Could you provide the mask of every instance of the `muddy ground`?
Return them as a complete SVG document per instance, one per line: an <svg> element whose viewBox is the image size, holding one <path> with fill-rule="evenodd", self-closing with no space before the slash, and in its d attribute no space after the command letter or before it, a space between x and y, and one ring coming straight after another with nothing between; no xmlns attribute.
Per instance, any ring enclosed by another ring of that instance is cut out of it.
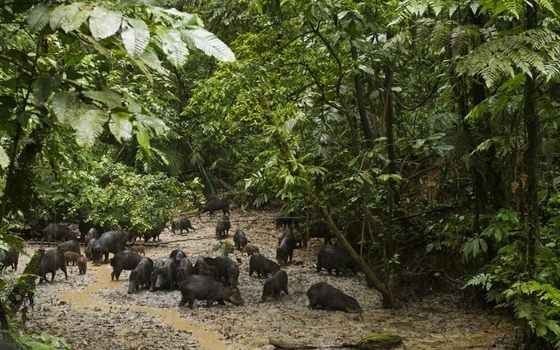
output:
<svg viewBox="0 0 560 350"><path fill-rule="evenodd" d="M366 287L363 277L337 277L315 272L315 258L320 242L314 240L306 250L296 250L294 259L297 263L287 267L290 295L275 302L259 303L263 281L255 277L248 277L248 257L237 252L234 257L241 259L240 289L245 302L245 306L237 307L232 305L207 307L197 304L193 310L178 306L180 292L143 292L132 295L127 294L128 272L123 272L119 281L111 282L109 265L94 266L89 263L87 275L78 275L77 268L70 267L68 281L60 271L52 284L43 284L38 287L35 310L31 314L27 327L32 332L53 334L65 338L73 349L201 349L205 350L270 349L269 338L276 337L323 346L353 342L372 331L398 334L404 338L406 349L507 349L511 332L511 324L504 317L487 312L460 307L453 296L434 296L419 302L411 302L396 310L382 309L378 293ZM172 249L181 248L190 256L216 255L214 233L216 218L205 216L192 218L196 231L184 237L165 231L161 237L163 242L186 239L186 241L147 248L146 255L153 258L166 256ZM320 280L330 283L356 298L364 308L363 318L347 313L310 310L307 306L306 289ZM232 233L239 226L246 230L252 243L257 245L266 256L274 259L277 233L273 224L273 213L235 211L232 215ZM31 253L38 246L29 246L26 252ZM20 269L24 267L27 257L23 257Z"/></svg>

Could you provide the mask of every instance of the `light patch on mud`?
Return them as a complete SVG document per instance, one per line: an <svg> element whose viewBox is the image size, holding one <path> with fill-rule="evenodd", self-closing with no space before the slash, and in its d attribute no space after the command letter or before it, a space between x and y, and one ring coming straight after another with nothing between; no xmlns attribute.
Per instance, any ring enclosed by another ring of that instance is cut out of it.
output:
<svg viewBox="0 0 560 350"><path fill-rule="evenodd" d="M202 326L184 319L176 310L151 307L139 305L127 305L127 309L146 313L159 318L164 323L176 330L191 333L199 344L201 350L227 350L227 346L218 334L205 330ZM102 311L113 311L113 306L102 300L96 294L103 289L109 290L118 288L121 283L108 280L107 276L111 274L111 269L109 265L91 266L89 270L94 272L93 274L95 281L82 290L73 290L67 291L62 294L61 299L69 304L74 308L85 310L86 309L99 309Z"/></svg>

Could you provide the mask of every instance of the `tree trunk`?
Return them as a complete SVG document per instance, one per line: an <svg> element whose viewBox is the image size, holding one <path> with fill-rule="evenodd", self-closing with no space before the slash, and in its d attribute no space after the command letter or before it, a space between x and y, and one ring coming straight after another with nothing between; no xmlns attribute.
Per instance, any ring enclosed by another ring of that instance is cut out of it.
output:
<svg viewBox="0 0 560 350"><path fill-rule="evenodd" d="M371 146L374 138L375 138L373 130L371 126L370 120L368 118L366 107L364 94L363 83L361 78L361 74L356 66L355 69L353 77L356 97L356 103L358 111L360 118L362 130L367 144ZM358 54L356 49L354 45L350 44L351 46L351 52L352 58L355 64L356 65L358 64Z"/></svg>
<svg viewBox="0 0 560 350"><path fill-rule="evenodd" d="M525 124L527 131L527 154L526 158L527 170L527 204L528 210L527 253L526 269L532 277L535 271L535 255L536 245L539 235L540 225L538 201L539 161L539 151L541 143L540 121L535 106L535 82L532 76L526 75L525 89L524 94L524 112ZM526 5L526 29L529 30L535 28L537 24L536 2L532 1L528 1Z"/></svg>
<svg viewBox="0 0 560 350"><path fill-rule="evenodd" d="M393 103L392 89L393 73L391 67L387 66L385 69L384 90L384 113L385 135L387 142L386 146L387 156L389 163L387 169L387 174L396 174L398 171L396 165L395 140L393 126L394 122ZM396 251L393 228L393 221L395 209L399 202L398 189L394 181L389 180L387 187L387 206L388 210L387 225L384 236L384 251L385 273L388 280L388 285L391 285L392 274L389 263Z"/></svg>
<svg viewBox="0 0 560 350"><path fill-rule="evenodd" d="M349 254L356 263L360 266L366 277L369 286L371 286L377 290L382 296L382 302L384 307L391 308L395 306L395 300L392 291L388 288L386 284L381 281L362 257L357 253L341 231L337 227L328 209L324 207L321 207L321 211L330 229L335 235L338 241Z"/></svg>

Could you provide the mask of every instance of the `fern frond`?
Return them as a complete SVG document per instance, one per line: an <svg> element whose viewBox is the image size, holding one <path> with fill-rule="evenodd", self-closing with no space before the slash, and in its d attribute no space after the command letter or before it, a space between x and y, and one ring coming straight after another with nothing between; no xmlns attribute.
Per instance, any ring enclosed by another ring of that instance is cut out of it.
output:
<svg viewBox="0 0 560 350"><path fill-rule="evenodd" d="M557 63L560 58L560 36L547 29L535 29L516 34L506 35L491 40L481 45L459 62L458 71L472 76L480 75L489 87L495 86L504 79L514 76L518 71L531 76L535 73L539 74L541 78L548 80L557 75Z"/></svg>

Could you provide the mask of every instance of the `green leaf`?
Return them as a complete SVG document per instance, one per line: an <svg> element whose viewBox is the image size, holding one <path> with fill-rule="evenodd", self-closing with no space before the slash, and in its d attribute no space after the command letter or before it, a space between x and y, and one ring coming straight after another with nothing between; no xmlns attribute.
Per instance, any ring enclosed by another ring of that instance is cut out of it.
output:
<svg viewBox="0 0 560 350"><path fill-rule="evenodd" d="M132 136L132 124L130 120L130 114L125 112L118 112L111 115L111 119L109 125L109 129L111 132L119 142L126 141L130 140Z"/></svg>
<svg viewBox="0 0 560 350"><path fill-rule="evenodd" d="M141 105L132 97L131 96L127 96L126 99L126 103L128 107L129 112L136 114L137 114L141 113L142 109Z"/></svg>
<svg viewBox="0 0 560 350"><path fill-rule="evenodd" d="M84 113L71 122L71 126L73 127L76 132L77 142L81 145L90 146L94 143L96 138L102 133L103 127L107 120L106 114L102 111L98 109L89 109Z"/></svg>
<svg viewBox="0 0 560 350"><path fill-rule="evenodd" d="M66 33L79 29L83 23L87 20L91 13L91 9L86 7L81 3L75 3L68 5L78 10L68 14L63 21L61 27Z"/></svg>
<svg viewBox="0 0 560 350"><path fill-rule="evenodd" d="M165 54L168 60L173 66L178 67L183 66L186 61L189 51L185 43L181 38L180 32L176 30L163 30L158 33L160 44L161 49Z"/></svg>
<svg viewBox="0 0 560 350"><path fill-rule="evenodd" d="M66 92L62 92L55 95L52 102L51 106L59 122L69 124L75 114L76 110L79 108L79 103L77 99L75 94L70 93Z"/></svg>
<svg viewBox="0 0 560 350"><path fill-rule="evenodd" d="M30 27L32 31L41 31L49 22L49 7L45 4L39 4L34 7L30 12L27 18L27 22Z"/></svg>
<svg viewBox="0 0 560 350"><path fill-rule="evenodd" d="M55 30L61 27L66 18L75 15L79 10L79 8L73 5L61 5L54 8L51 13L49 22L51 30Z"/></svg>
<svg viewBox="0 0 560 350"><path fill-rule="evenodd" d="M186 30L182 31L182 36L184 40L190 42L195 47L204 52L205 54L210 55L221 61L228 62L232 62L236 59L234 54L228 46L212 33L202 28L195 28L197 29Z"/></svg>
<svg viewBox="0 0 560 350"><path fill-rule="evenodd" d="M138 143L143 150L149 151L150 149L150 136L146 129L142 127L139 127L136 133L136 136Z"/></svg>
<svg viewBox="0 0 560 350"><path fill-rule="evenodd" d="M89 26L93 37L97 40L105 39L115 34L120 29L122 22L122 15L118 12L111 11L106 9L102 7L96 6L92 12L89 21Z"/></svg>
<svg viewBox="0 0 560 350"><path fill-rule="evenodd" d="M50 77L40 77L34 81L32 85L33 97L33 101L36 106L41 106L45 103L52 93L54 83Z"/></svg>
<svg viewBox="0 0 560 350"><path fill-rule="evenodd" d="M123 23L123 29L121 33L121 37L126 50L128 54L134 57L142 54L147 46L149 42L150 38L150 33L148 28L146 24L141 20L130 19L126 19Z"/></svg>
<svg viewBox="0 0 560 350"><path fill-rule="evenodd" d="M159 73L163 75L168 75L167 71L163 66L160 60L153 50L149 49L148 49L142 53L139 58L140 60L150 68Z"/></svg>
<svg viewBox="0 0 560 350"><path fill-rule="evenodd" d="M122 99L120 95L110 90L88 90L83 92L84 96L97 101L105 104L110 109L116 108L122 106Z"/></svg>
<svg viewBox="0 0 560 350"><path fill-rule="evenodd" d="M402 177L400 175L396 174L383 174L379 176L378 175L378 180L381 182L385 183L393 181L397 183L398 183L402 181Z"/></svg>
<svg viewBox="0 0 560 350"><path fill-rule="evenodd" d="M9 166L10 162L9 156L8 155L4 148L1 145L0 147L0 167L4 169L5 169Z"/></svg>
<svg viewBox="0 0 560 350"><path fill-rule="evenodd" d="M169 127L166 125L162 119L153 116L149 116L142 114L136 114L135 117L138 123L141 124L144 129L147 128L151 129L154 132L156 136L160 136L164 135L169 131Z"/></svg>

